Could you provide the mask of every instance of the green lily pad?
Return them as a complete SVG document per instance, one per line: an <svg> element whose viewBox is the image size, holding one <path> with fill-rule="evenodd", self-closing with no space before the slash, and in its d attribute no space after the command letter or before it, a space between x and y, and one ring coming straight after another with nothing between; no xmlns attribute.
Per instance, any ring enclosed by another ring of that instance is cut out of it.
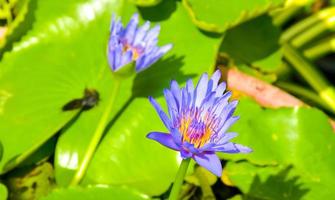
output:
<svg viewBox="0 0 335 200"><path fill-rule="evenodd" d="M283 64L282 60L283 54L278 42L281 34L280 27L274 25L272 17L267 14L264 14L248 20L231 28L226 31L220 47L220 53L230 59L230 62L239 67L239 69L247 73L273 83L277 78L277 76L283 76L288 73L288 69ZM246 32L248 35L246 38Z"/></svg>
<svg viewBox="0 0 335 200"><path fill-rule="evenodd" d="M66 124L77 114L79 110L62 112L62 107L71 100L82 97L85 88L95 89L100 93L101 87L110 88L113 83L105 53L106 44L112 12L118 9L121 1L95 1L77 0L69 1L65 4L56 0L54 1L37 1L37 8L34 12L35 18L33 29L15 45L12 51L5 54L0 66L0 136L4 149L3 158L0 163L0 173L10 170L26 158ZM101 99L108 101L107 93L101 92Z"/></svg>
<svg viewBox="0 0 335 200"><path fill-rule="evenodd" d="M241 0L234 1L224 0L183 0L183 4L187 9L194 23L201 29L207 31L213 32L222 33L228 28L232 26L253 18L265 13L273 7L283 2L282 0Z"/></svg>
<svg viewBox="0 0 335 200"><path fill-rule="evenodd" d="M263 109L254 102L247 100L242 100L236 112L241 116L241 120L232 127L232 131L237 132L240 134L236 139L237 141L252 148L253 152L249 154L230 155L224 154L223 158L230 159L235 161L244 160L250 162L244 165L243 162L231 162L226 172L235 185L247 192L248 188L252 187L252 180L237 177L244 177L259 174L262 181L285 169L289 166L293 166L289 173L288 179L298 179L294 176L300 177L296 184L301 184L303 190L307 189L309 192L304 192L303 199L331 199L334 194L331 186L335 177L335 172L331 169L335 162L332 158L335 150L335 137L327 116L318 109L298 107L294 108L270 109ZM276 195L283 195L279 188ZM264 190L273 190L272 187L265 187ZM295 193L291 199L297 198ZM264 191L264 193L268 193L272 191ZM283 182L281 187L286 186ZM252 164L257 166L249 166ZM272 185L269 183L264 185ZM228 171L233 169L233 172Z"/></svg>
<svg viewBox="0 0 335 200"><path fill-rule="evenodd" d="M252 19L251 19L242 23L237 26L227 30L221 44L220 51L225 53L229 55L235 62L237 64L241 63L250 64L262 59L266 58L279 49L279 45L280 29L273 24L272 19L269 15L262 15ZM246 32L249 35L246 38Z"/></svg>
<svg viewBox="0 0 335 200"><path fill-rule="evenodd" d="M260 71L270 73L273 72L280 72L285 70L285 68L283 66L283 61L282 63L283 55L282 51L283 50L279 49L278 50L274 52L268 56L262 59L256 61L252 63L252 66L257 69L262 70Z"/></svg>
<svg viewBox="0 0 335 200"><path fill-rule="evenodd" d="M232 162L228 162L226 166L225 173L229 176L230 180L233 184L237 184L244 194L243 195L243 199L248 200L266 199L273 200L282 199L293 200L308 199L312 199L309 195L310 189L307 188L318 188L318 183L309 180L311 183L307 183L309 177L303 177L299 176L299 172L292 166L270 166L266 167L262 166L256 166L251 164L247 162L242 162L238 164Z"/></svg>
<svg viewBox="0 0 335 200"><path fill-rule="evenodd" d="M143 200L150 199L146 197L146 196L125 188L111 187L95 187L81 188L77 187L75 188L61 189L57 189L49 195L47 197L40 199L43 200L61 200L59 199L66 200L97 200L95 199L104 200L116 199L129 200Z"/></svg>

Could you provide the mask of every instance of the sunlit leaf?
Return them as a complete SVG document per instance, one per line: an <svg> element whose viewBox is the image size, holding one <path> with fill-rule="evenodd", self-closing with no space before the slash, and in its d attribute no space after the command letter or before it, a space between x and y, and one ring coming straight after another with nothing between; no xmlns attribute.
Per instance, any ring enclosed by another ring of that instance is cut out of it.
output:
<svg viewBox="0 0 335 200"><path fill-rule="evenodd" d="M294 108L270 109L263 109L252 101L242 100L238 108L237 113L241 116L241 120L233 126L232 131L238 132L239 136L235 139L239 142L252 148L253 152L246 155L241 154L237 155L222 155L223 157L235 160L247 160L250 164L237 163L231 162L226 172L235 185L242 188L245 193L252 185L252 180L258 173L263 181L278 173L290 174L287 179L279 176L284 182L281 187L285 187L285 181L301 186L300 190L309 190L303 194L303 199L317 199L315 198L327 199L332 198L335 192L329 188L335 177L335 173L332 169L335 163L331 156L334 154L335 138L327 116L317 109L298 107ZM273 185L270 183L264 183L263 190L271 190L265 185ZM249 178L236 178L239 176L251 177ZM287 169L288 166L292 166L292 171ZM264 191L263 193L271 193L271 191ZM298 192L291 195L299 195ZM293 199L297 197L291 198L287 197L287 199ZM283 193L280 190L276 192ZM279 199L273 197L270 199ZM249 166L253 164L257 166ZM278 196L283 194L275 194ZM259 191L263 189L256 189Z"/></svg>
<svg viewBox="0 0 335 200"><path fill-rule="evenodd" d="M183 0L183 4L187 9L191 18L196 25L201 29L212 32L222 33L229 27L238 24L242 22L253 18L265 13L273 7L283 2L283 0L253 0L243 1L237 0L233 1L225 0Z"/></svg>
<svg viewBox="0 0 335 200"><path fill-rule="evenodd" d="M41 199L44 200L61 200L59 199L66 200L97 200L95 199L103 200L112 199L133 200L141 200L150 199L142 195L131 190L125 188L109 187L97 187L81 188L77 187L79 188L59 189L56 190L46 197Z"/></svg>
<svg viewBox="0 0 335 200"><path fill-rule="evenodd" d="M110 87L113 83L106 60L105 51L108 34L111 13L118 8L120 1L74 1L65 3L57 1L38 1L35 16L34 28L18 43L14 47L13 51L5 55L0 65L0 133L0 139L5 149L0 166L1 172L11 169L21 162L59 130L77 114L78 110L63 112L62 107L73 99L82 97L85 88L95 89L101 94L102 104L108 100L107 94L100 89Z"/></svg>

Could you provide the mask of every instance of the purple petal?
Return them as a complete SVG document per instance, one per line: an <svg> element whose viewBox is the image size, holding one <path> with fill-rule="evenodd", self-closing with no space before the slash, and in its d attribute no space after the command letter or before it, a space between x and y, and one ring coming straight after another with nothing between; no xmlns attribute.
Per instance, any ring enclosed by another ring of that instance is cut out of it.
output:
<svg viewBox="0 0 335 200"><path fill-rule="evenodd" d="M171 130L171 122L167 115L165 113L161 108L159 104L158 104L150 95L149 100L156 110L156 111L167 128L167 129Z"/></svg>
<svg viewBox="0 0 335 200"><path fill-rule="evenodd" d="M194 93L195 97L194 102L194 106L199 107L201 104L206 95L207 91L208 81L208 75L209 74L205 73L200 77L200 79L197 85Z"/></svg>
<svg viewBox="0 0 335 200"><path fill-rule="evenodd" d="M121 22L119 18L118 19L114 13L113 13L111 22L110 31L110 35L116 35L120 32L122 31L123 27Z"/></svg>
<svg viewBox="0 0 335 200"><path fill-rule="evenodd" d="M196 162L201 166L205 168L214 174L219 177L221 177L222 173L222 166L220 161L218 157L215 153L205 153L207 154L194 155L193 157Z"/></svg>
<svg viewBox="0 0 335 200"><path fill-rule="evenodd" d="M217 114L220 116L222 124L218 127L221 127L226 121L227 120L232 116L235 110L238 103L238 101L236 100L229 102L228 105L225 106L222 110L220 114L216 113Z"/></svg>
<svg viewBox="0 0 335 200"><path fill-rule="evenodd" d="M212 151L211 148L215 146L216 146L216 144L211 142L209 143L207 143L203 145L203 146L199 148L199 152L208 151Z"/></svg>
<svg viewBox="0 0 335 200"><path fill-rule="evenodd" d="M217 88L218 84L219 81L221 77L221 73L220 70L216 70L212 76L211 78L213 85L211 92L212 91L213 91Z"/></svg>
<svg viewBox="0 0 335 200"><path fill-rule="evenodd" d="M222 95L226 89L226 83L225 82L221 82L217 87L215 91L216 91L216 96L218 97L222 96Z"/></svg>
<svg viewBox="0 0 335 200"><path fill-rule="evenodd" d="M146 61L147 57L148 56L144 55L140 57L136 60L136 66L135 70L138 72L143 71L145 68L145 64L144 66L145 62L145 59Z"/></svg>
<svg viewBox="0 0 335 200"><path fill-rule="evenodd" d="M225 135L225 133L240 117L238 116L233 116L231 117L223 123L223 124L219 130L217 130L218 134L218 138L219 137L221 138L224 133Z"/></svg>
<svg viewBox="0 0 335 200"><path fill-rule="evenodd" d="M171 128L170 132L171 131L172 138L173 137L175 142L177 143L175 144L181 145L182 141L182 137L178 129L174 128Z"/></svg>
<svg viewBox="0 0 335 200"><path fill-rule="evenodd" d="M161 47L154 48L150 51L152 52L148 52L148 60L146 64L146 65L150 65L155 62L163 56L170 50L171 50L173 46L172 44L168 44L166 45L165 45Z"/></svg>
<svg viewBox="0 0 335 200"><path fill-rule="evenodd" d="M191 144L188 142L184 142L183 145L186 149L188 149L191 153L196 154L200 153L199 152L199 150L195 148L193 144Z"/></svg>
<svg viewBox="0 0 335 200"><path fill-rule="evenodd" d="M171 91L176 101L178 109L178 111L180 111L181 105L181 91L178 84L175 80L172 80L170 85Z"/></svg>
<svg viewBox="0 0 335 200"><path fill-rule="evenodd" d="M138 72L142 71L150 66L163 56L164 54L172 48L172 44L169 44L159 48L158 47L154 47L151 51L152 52L146 52L146 54L142 56L137 60L136 65L136 71Z"/></svg>
<svg viewBox="0 0 335 200"><path fill-rule="evenodd" d="M136 32L134 42L133 42L135 47L136 46L140 45L145 46L142 44L145 44L144 40L143 40L146 34L150 27L150 22L148 21L146 21L144 25L139 28Z"/></svg>
<svg viewBox="0 0 335 200"><path fill-rule="evenodd" d="M156 43L158 36L160 32L160 25L156 25L156 26L149 30L147 34L144 38L145 39L143 39L146 44L146 45L150 47L150 46L157 45L154 43Z"/></svg>
<svg viewBox="0 0 335 200"><path fill-rule="evenodd" d="M125 39L126 39L127 43L132 44L134 39L137 27L139 22L139 18L137 13L135 13L132 17L126 28L127 29L125 29L123 34Z"/></svg>
<svg viewBox="0 0 335 200"><path fill-rule="evenodd" d="M191 97L188 93L185 88L182 88L182 92L181 90L182 96L182 103L181 108L182 110L186 110L189 109L191 101L190 102L191 98Z"/></svg>
<svg viewBox="0 0 335 200"><path fill-rule="evenodd" d="M122 50L121 47L116 48L112 53L111 51L112 56L110 57L113 57L113 60L111 59L113 62L112 64L111 62L112 70L114 71L118 70L120 66L121 58L122 54Z"/></svg>
<svg viewBox="0 0 335 200"><path fill-rule="evenodd" d="M144 55L140 56L136 61L136 71L139 72L144 70L150 66L149 63L151 62L153 55L152 51L153 52L159 51L158 50L159 48L155 46L155 47L152 48L151 52L147 52L147 50Z"/></svg>
<svg viewBox="0 0 335 200"><path fill-rule="evenodd" d="M184 159L192 157L192 153L181 148L180 153L182 158Z"/></svg>
<svg viewBox="0 0 335 200"><path fill-rule="evenodd" d="M241 153L249 153L254 151L250 148L239 144L236 144L237 148L239 149Z"/></svg>
<svg viewBox="0 0 335 200"><path fill-rule="evenodd" d="M173 123L173 125L176 121L178 117L178 107L174 97L171 92L170 90L166 89L164 89L164 94L167 104L170 117L172 119Z"/></svg>
<svg viewBox="0 0 335 200"><path fill-rule="evenodd" d="M109 51L107 53L107 57L110 68L114 71L115 70L114 61L115 57L114 59L114 51L115 51L113 48L112 52L109 48L107 51Z"/></svg>
<svg viewBox="0 0 335 200"><path fill-rule="evenodd" d="M127 51L127 52L123 54L120 62L120 66L123 66L131 62L132 62L132 58L133 54L132 51Z"/></svg>
<svg viewBox="0 0 335 200"><path fill-rule="evenodd" d="M219 138L220 138L217 142L216 141L217 145L222 145L228 142L232 139L236 137L237 135L237 133L233 132L229 132L231 133L226 133L220 136L219 134Z"/></svg>
<svg viewBox="0 0 335 200"><path fill-rule="evenodd" d="M186 89L188 93L193 95L194 91L194 87L192 79L188 79L186 83Z"/></svg>
<svg viewBox="0 0 335 200"><path fill-rule="evenodd" d="M231 143L233 142L229 142L227 143L213 147L212 150L227 153L249 153L253 151L249 148L239 144Z"/></svg>
<svg viewBox="0 0 335 200"><path fill-rule="evenodd" d="M214 104L213 102L214 107L213 107L212 111L214 115L222 117L223 116L220 116L222 112L223 109L227 107L228 101L231 95L231 92L228 92L226 93L222 96L221 97L217 97L217 94L215 94L216 100Z"/></svg>
<svg viewBox="0 0 335 200"><path fill-rule="evenodd" d="M173 45L171 44L167 44L165 45L160 47L158 53L157 53L159 56L160 57L165 54L172 49Z"/></svg>
<svg viewBox="0 0 335 200"><path fill-rule="evenodd" d="M217 87L217 85L221 76L221 74L219 70L216 70L214 74L212 76L208 82L208 85L206 94L208 94L215 90Z"/></svg>
<svg viewBox="0 0 335 200"><path fill-rule="evenodd" d="M121 44L119 42L117 37L115 36L111 36L113 37L110 37L108 44L108 53L114 52L113 51L117 48L119 48Z"/></svg>
<svg viewBox="0 0 335 200"><path fill-rule="evenodd" d="M194 87L192 79L188 79L190 80L187 80L186 85L187 96L189 100L188 106L191 102L193 102L193 100L194 96L193 98L194 92Z"/></svg>
<svg viewBox="0 0 335 200"><path fill-rule="evenodd" d="M178 151L180 148L175 142L171 134L164 133L158 132L152 132L147 135L147 138L152 139L167 147Z"/></svg>
<svg viewBox="0 0 335 200"><path fill-rule="evenodd" d="M213 107L214 102L216 98L215 97L215 92L212 92L206 96L203 101L201 105L202 110L204 111L203 114L207 114L207 112L206 111Z"/></svg>

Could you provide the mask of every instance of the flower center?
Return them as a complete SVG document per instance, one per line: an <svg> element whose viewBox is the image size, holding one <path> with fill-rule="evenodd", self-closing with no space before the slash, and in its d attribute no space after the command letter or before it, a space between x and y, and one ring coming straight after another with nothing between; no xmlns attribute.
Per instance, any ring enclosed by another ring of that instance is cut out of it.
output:
<svg viewBox="0 0 335 200"><path fill-rule="evenodd" d="M185 141L190 143L192 144L197 148L201 147L209 141L215 131L216 125L217 127L216 119L208 114L201 115L202 113L198 111L198 109L194 112L190 111L187 115L184 115L181 117L179 130L182 135L183 142Z"/></svg>
<svg viewBox="0 0 335 200"><path fill-rule="evenodd" d="M143 52L142 48L140 47L135 47L129 44L128 42L124 41L122 42L123 46L122 53L125 53L130 50L132 53L132 60L134 61L138 59L141 55Z"/></svg>

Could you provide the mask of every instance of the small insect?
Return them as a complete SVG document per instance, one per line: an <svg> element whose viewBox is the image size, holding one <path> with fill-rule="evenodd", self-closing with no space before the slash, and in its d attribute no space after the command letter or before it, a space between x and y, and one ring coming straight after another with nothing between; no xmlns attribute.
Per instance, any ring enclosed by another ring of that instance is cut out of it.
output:
<svg viewBox="0 0 335 200"><path fill-rule="evenodd" d="M73 110L77 109L88 110L97 105L100 99L99 97L99 93L96 90L92 89L88 89L86 88L84 92L84 97L77 99L72 100L63 106L62 110L65 111Z"/></svg>

